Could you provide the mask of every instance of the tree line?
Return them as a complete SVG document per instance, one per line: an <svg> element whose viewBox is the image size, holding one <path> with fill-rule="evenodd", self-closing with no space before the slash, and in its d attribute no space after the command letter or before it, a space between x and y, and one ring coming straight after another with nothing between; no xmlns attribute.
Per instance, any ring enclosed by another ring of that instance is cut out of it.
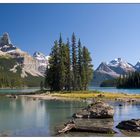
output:
<svg viewBox="0 0 140 140"><path fill-rule="evenodd" d="M16 59L12 58L7 58L4 56L0 56L0 88L4 88L11 87L9 88L19 87L23 86L24 83L23 82L21 79L19 72L19 70L18 68L17 73L12 73L14 72L9 71L16 63Z"/></svg>
<svg viewBox="0 0 140 140"><path fill-rule="evenodd" d="M62 91L81 90L87 90L89 82L90 82L93 76L93 65L91 64L92 60L90 54L90 53L86 47L84 45L83 47L79 38L78 42L76 41L76 37L74 33L72 34L71 43L68 38L66 43L63 42L61 34L60 33L59 41L54 41L54 44L51 50L49 62L49 64L46 69L45 77L45 81L44 83L45 87L50 89L52 91Z"/></svg>
<svg viewBox="0 0 140 140"><path fill-rule="evenodd" d="M4 67L0 66L0 88L5 88L9 87L12 88L17 87L21 87L25 84L24 83L19 74L10 72L9 70L4 69ZM1 59L0 61L2 61Z"/></svg>
<svg viewBox="0 0 140 140"><path fill-rule="evenodd" d="M107 79L109 80L104 80L100 85L100 87L116 87L117 83L117 79Z"/></svg>
<svg viewBox="0 0 140 140"><path fill-rule="evenodd" d="M117 81L117 88L140 88L140 72L134 72L130 73L127 75L120 76Z"/></svg>

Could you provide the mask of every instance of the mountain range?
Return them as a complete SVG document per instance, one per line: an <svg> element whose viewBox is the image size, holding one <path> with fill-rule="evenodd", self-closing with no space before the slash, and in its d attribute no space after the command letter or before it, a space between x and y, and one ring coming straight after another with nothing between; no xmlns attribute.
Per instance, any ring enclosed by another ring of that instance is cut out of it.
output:
<svg viewBox="0 0 140 140"><path fill-rule="evenodd" d="M33 55L33 56L24 51L12 44L8 33L4 33L0 38L0 73L6 76L8 75L11 77L17 77L22 79L27 85L28 86L38 86L39 82L43 79L47 65L48 65L49 56L47 56L40 52L35 52ZM118 58L113 60L108 63L106 62L102 62L94 72L94 76L92 81L92 85L97 86L98 86L105 80L113 79L119 77L120 75L124 75L135 71L140 71L140 62L138 61L134 66L121 58Z"/></svg>
<svg viewBox="0 0 140 140"><path fill-rule="evenodd" d="M138 71L140 71L140 62L137 62L135 66L134 64L134 66L121 58L116 58L118 59L115 59L109 62L110 63L104 62L102 62L94 72L94 75L92 83L94 86L98 86L105 80L113 79L119 77L121 75L126 75L131 72Z"/></svg>
<svg viewBox="0 0 140 140"><path fill-rule="evenodd" d="M29 76L32 81L31 77L38 78L43 78L45 73L46 67L48 64L48 62L49 56L45 56L44 54L40 52L35 52L32 57L31 55L12 44L8 33L4 33L0 38L0 72L2 71L11 75L13 74L17 74L18 73L21 78L29 81ZM34 86L36 86L35 84Z"/></svg>

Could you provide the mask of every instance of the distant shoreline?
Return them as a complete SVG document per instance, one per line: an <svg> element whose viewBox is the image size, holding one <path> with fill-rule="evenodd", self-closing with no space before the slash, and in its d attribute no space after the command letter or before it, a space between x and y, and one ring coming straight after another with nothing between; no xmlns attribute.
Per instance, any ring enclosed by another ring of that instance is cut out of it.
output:
<svg viewBox="0 0 140 140"><path fill-rule="evenodd" d="M19 96L20 97L24 97L22 96L32 98L35 100L37 99L46 100L79 100L77 101L84 100L90 100L94 99L101 100L110 100L114 101L116 100L121 101L128 102L132 100L140 102L140 94L136 94L120 93L112 93L108 92L94 91L89 90L87 91L79 91L63 92L54 92L50 93L49 91L44 91L38 90L34 92L29 92L25 93L27 92L19 93L0 93L0 96L13 95Z"/></svg>
<svg viewBox="0 0 140 140"><path fill-rule="evenodd" d="M83 91L83 94L81 90L81 92L62 93L49 93L41 91L43 92L38 94L37 93L23 94L22 95L18 94L18 96L23 97L33 98L33 100L39 99L44 100L59 100L63 101L64 100L71 101L73 100L78 101L101 100L110 101L108 100L112 101L129 102L140 102L140 94L131 94L119 93L115 93L117 94L111 93L97 92L97 93L93 91Z"/></svg>

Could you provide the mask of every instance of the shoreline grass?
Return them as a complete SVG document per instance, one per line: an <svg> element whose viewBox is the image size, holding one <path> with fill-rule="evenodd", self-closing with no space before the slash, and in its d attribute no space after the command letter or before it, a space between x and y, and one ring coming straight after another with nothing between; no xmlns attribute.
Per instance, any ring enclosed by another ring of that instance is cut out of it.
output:
<svg viewBox="0 0 140 140"><path fill-rule="evenodd" d="M136 99L140 99L140 94L134 94L118 93L110 93L106 92L92 91L72 91L74 92L69 93L71 92L62 92L50 94L53 96L56 97L73 98L82 99L97 98L100 98L98 97L105 99L114 99L119 98L128 99L128 98L132 99L132 98Z"/></svg>
<svg viewBox="0 0 140 140"><path fill-rule="evenodd" d="M18 96L21 96L22 95L35 98L50 99L57 99L64 100L62 99L74 100L78 100L95 99L101 99L114 100L119 99L123 100L134 99L140 100L140 94L134 94L118 93L113 93L97 91L76 91L66 92L68 91L60 92L50 92L46 90L41 90L34 92L26 93L14 94ZM2 95L6 96L8 94L0 94L2 97Z"/></svg>

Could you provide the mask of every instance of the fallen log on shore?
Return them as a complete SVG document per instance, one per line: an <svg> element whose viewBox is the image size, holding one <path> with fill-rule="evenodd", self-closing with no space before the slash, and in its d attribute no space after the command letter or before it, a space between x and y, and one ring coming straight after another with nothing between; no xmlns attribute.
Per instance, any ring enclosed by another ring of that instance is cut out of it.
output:
<svg viewBox="0 0 140 140"><path fill-rule="evenodd" d="M65 124L65 127L61 130L58 131L58 133L65 133L70 131L71 132L85 132L100 133L111 134L115 134L116 133L112 128L98 127L90 126L92 127L88 126L78 126L73 122Z"/></svg>

